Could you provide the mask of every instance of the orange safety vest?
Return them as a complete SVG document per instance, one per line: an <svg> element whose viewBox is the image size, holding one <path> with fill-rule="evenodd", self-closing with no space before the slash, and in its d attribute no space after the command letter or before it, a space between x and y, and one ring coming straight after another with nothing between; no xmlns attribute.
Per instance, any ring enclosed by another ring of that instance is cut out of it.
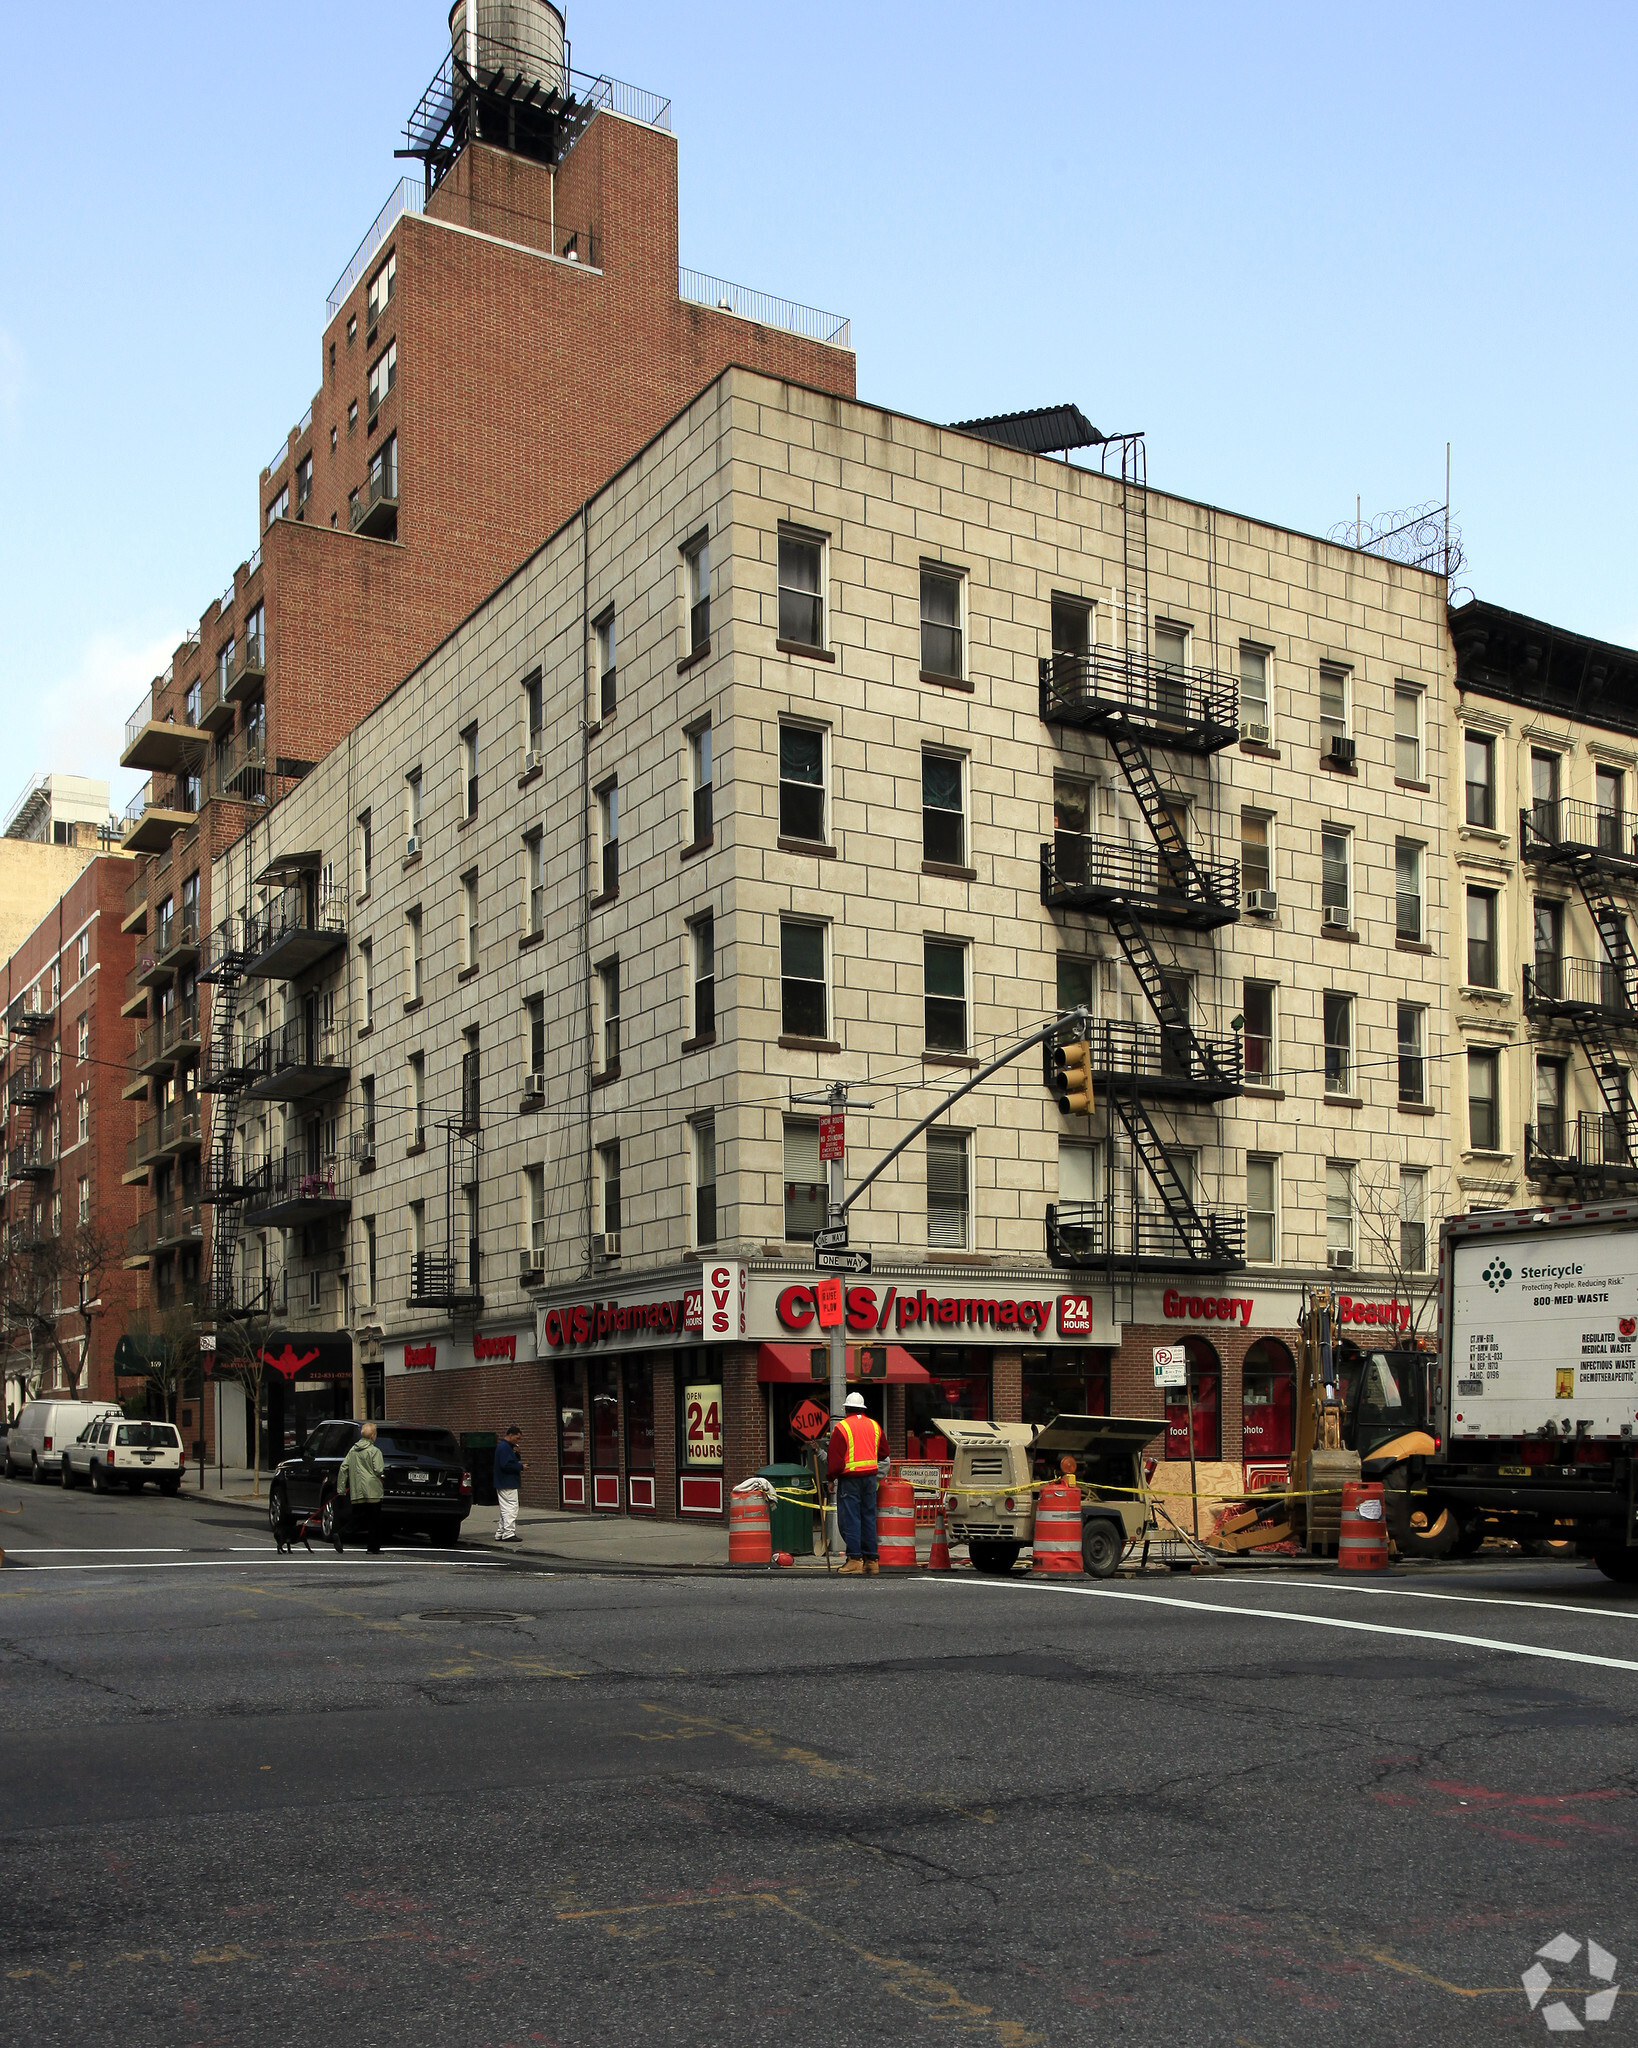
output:
<svg viewBox="0 0 1638 2048"><path fill-rule="evenodd" d="M837 1426L844 1436L847 1445L846 1470L848 1474L876 1471L879 1461L882 1433L874 1420L867 1415L853 1414L844 1417Z"/></svg>

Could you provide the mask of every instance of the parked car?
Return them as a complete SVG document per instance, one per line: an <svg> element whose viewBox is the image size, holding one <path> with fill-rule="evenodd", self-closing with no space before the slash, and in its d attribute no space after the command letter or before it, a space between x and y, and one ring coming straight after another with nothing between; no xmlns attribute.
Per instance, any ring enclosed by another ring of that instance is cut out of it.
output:
<svg viewBox="0 0 1638 2048"><path fill-rule="evenodd" d="M60 1471L65 1490L84 1479L96 1493L125 1488L138 1493L152 1479L165 1495L177 1495L185 1468L185 1451L176 1426L166 1422L131 1421L112 1414L91 1423L62 1453Z"/></svg>
<svg viewBox="0 0 1638 2048"><path fill-rule="evenodd" d="M34 1399L27 1402L9 1430L4 1449L4 1472L8 1479L22 1472L39 1484L60 1475L62 1452L93 1422L123 1413L117 1404L104 1401Z"/></svg>
<svg viewBox="0 0 1638 2048"><path fill-rule="evenodd" d="M377 1443L384 1461L383 1535L400 1537L419 1530L446 1547L458 1543L462 1524L472 1509L471 1484L456 1437L450 1430L428 1425L382 1421L377 1424ZM314 1428L299 1453L281 1462L271 1478L268 1519L276 1531L317 1513L325 1540L334 1540L336 1478L346 1454L361 1433L359 1421L331 1421Z"/></svg>

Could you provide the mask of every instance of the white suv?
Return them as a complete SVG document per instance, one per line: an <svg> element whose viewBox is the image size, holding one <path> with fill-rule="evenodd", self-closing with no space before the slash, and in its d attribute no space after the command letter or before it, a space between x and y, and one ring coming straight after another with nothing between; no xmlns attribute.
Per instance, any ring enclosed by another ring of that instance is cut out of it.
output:
<svg viewBox="0 0 1638 2048"><path fill-rule="evenodd" d="M60 1476L66 1490L85 1478L94 1492L101 1493L124 1487L139 1493L150 1478L155 1481L163 1494L174 1495L180 1490L186 1457L177 1428L168 1422L127 1421L118 1416L106 1416L88 1426L77 1439L63 1450Z"/></svg>

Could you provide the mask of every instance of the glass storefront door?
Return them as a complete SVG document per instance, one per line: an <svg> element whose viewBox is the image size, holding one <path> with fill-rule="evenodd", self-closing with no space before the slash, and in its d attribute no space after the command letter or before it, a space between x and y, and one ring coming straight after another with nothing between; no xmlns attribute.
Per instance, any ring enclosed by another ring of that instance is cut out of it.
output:
<svg viewBox="0 0 1638 2048"><path fill-rule="evenodd" d="M586 1443L586 1423L583 1385L579 1365L559 1364L555 1370L561 1505L565 1508L587 1506Z"/></svg>

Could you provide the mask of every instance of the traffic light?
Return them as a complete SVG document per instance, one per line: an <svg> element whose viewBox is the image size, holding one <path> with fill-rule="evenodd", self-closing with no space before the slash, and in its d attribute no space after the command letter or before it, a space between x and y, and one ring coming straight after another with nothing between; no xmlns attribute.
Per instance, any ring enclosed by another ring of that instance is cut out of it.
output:
<svg viewBox="0 0 1638 2048"><path fill-rule="evenodd" d="M882 1346L863 1345L857 1349L858 1375L861 1380L885 1380L887 1373L887 1361L886 1348Z"/></svg>
<svg viewBox="0 0 1638 2048"><path fill-rule="evenodd" d="M1062 1113L1091 1115L1095 1108L1091 1064L1091 1046L1083 1040L1051 1049L1049 1070L1049 1083Z"/></svg>

